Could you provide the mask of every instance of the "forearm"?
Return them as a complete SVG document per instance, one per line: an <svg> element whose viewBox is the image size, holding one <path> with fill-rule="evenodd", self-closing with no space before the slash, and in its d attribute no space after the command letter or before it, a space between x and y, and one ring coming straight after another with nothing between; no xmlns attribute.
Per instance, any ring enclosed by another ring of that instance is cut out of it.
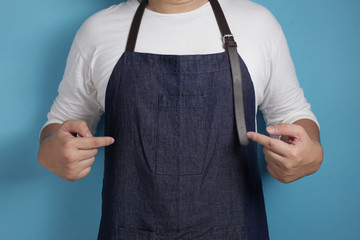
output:
<svg viewBox="0 0 360 240"><path fill-rule="evenodd" d="M299 120L294 122L293 124L299 125L302 126L312 140L320 144L320 134L319 129L316 123L313 121L309 119L301 119Z"/></svg>
<svg viewBox="0 0 360 240"><path fill-rule="evenodd" d="M61 126L61 124L55 123L51 124L50 124L43 128L42 132L41 130L40 139L40 144L48 137L54 134Z"/></svg>

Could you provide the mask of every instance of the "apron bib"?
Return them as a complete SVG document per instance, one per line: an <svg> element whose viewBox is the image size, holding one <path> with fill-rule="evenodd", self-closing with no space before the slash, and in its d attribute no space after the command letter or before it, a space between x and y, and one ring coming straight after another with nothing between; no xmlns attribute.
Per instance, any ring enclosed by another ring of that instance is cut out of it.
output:
<svg viewBox="0 0 360 240"><path fill-rule="evenodd" d="M227 52L205 55L163 55L125 51L114 68L107 87L105 105L105 135L115 138L115 143L105 149L105 165L104 169L102 215L98 239L103 240L165 240L186 239L223 240L246 239L256 240L269 239L262 188L257 159L257 144L251 141L247 146L241 146L238 138L235 121L232 76ZM255 96L251 78L243 60L239 56L240 60L246 127L249 131L255 131ZM129 39L128 44L135 46L136 39ZM141 18L135 17L134 22L141 23Z"/></svg>

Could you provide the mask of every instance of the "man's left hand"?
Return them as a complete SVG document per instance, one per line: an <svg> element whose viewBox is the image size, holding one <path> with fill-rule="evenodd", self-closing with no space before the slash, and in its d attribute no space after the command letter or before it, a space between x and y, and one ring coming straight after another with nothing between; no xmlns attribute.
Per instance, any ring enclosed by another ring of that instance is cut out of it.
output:
<svg viewBox="0 0 360 240"><path fill-rule="evenodd" d="M320 142L314 139L312 139L301 125L280 123L266 128L267 131L270 135L281 136L283 140L272 138L259 133L251 132L247 133L248 138L262 145L263 145L263 150L267 164L267 168L271 176L272 176L279 181L285 183L289 183L296 180L313 173L317 171L321 164L323 156L322 148Z"/></svg>

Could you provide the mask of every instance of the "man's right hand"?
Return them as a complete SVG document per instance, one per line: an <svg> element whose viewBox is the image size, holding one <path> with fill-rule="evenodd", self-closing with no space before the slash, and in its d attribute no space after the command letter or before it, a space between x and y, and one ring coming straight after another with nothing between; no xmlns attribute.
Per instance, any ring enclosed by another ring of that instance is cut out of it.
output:
<svg viewBox="0 0 360 240"><path fill-rule="evenodd" d="M38 160L40 165L51 171L58 176L69 181L75 181L85 177L91 172L91 166L95 160L95 156L98 152L98 148L110 145L114 143L114 139L110 137L93 137L87 125L84 121L76 120L70 120L60 124L51 124L45 127L41 132L40 145L38 153Z"/></svg>

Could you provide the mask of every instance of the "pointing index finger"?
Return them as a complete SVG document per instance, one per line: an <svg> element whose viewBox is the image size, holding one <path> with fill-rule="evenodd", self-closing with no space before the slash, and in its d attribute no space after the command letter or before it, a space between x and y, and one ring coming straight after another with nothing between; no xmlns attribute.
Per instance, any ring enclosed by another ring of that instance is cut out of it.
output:
<svg viewBox="0 0 360 240"><path fill-rule="evenodd" d="M110 137L84 137L78 139L78 146L77 144L78 149L85 150L96 149L101 147L108 146L114 143L115 142L114 138Z"/></svg>
<svg viewBox="0 0 360 240"><path fill-rule="evenodd" d="M276 139L254 132L248 132L247 135L250 139L262 145L266 148L273 152L278 154L282 156L287 156L289 151L289 144L286 143L278 139Z"/></svg>
<svg viewBox="0 0 360 240"><path fill-rule="evenodd" d="M293 124L281 123L271 126L267 127L267 131L272 135L281 136L281 135L295 137L299 137L301 134L302 133L301 128L299 125Z"/></svg>

